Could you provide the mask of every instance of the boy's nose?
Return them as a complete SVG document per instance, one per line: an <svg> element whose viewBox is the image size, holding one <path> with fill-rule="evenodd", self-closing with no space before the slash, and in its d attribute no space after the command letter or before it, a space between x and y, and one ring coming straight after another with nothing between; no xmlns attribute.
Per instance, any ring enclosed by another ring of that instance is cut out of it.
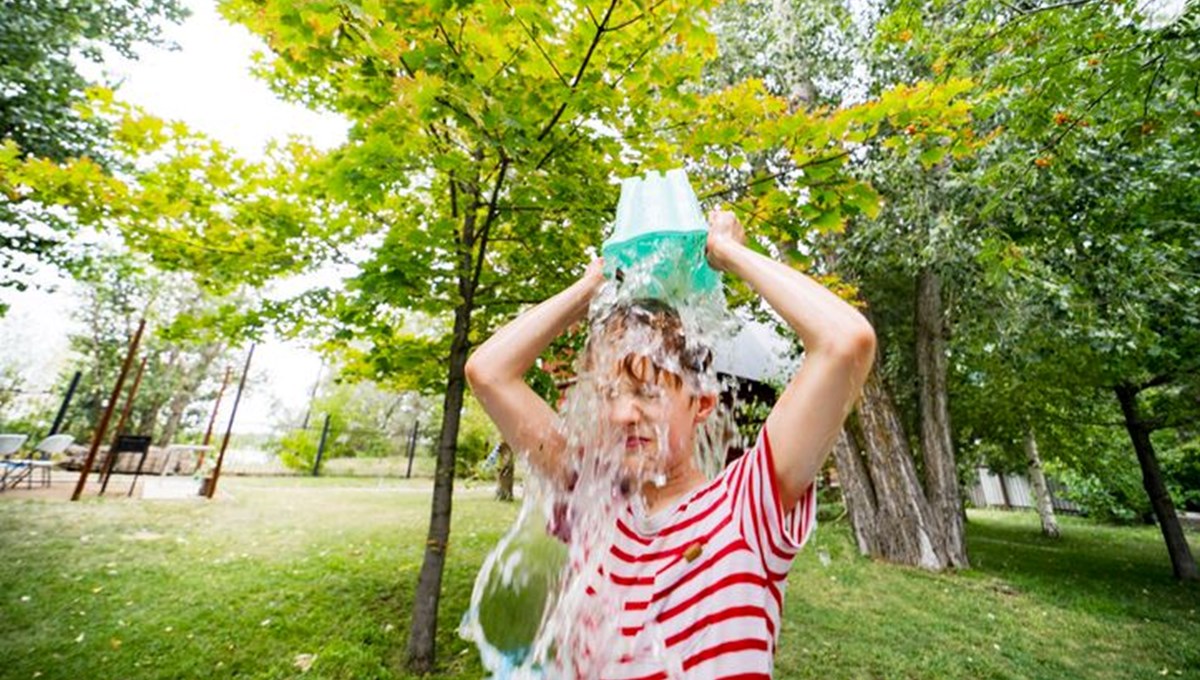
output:
<svg viewBox="0 0 1200 680"><path fill-rule="evenodd" d="M610 409L609 416L613 424L622 426L639 423L642 418L642 414L636 399L622 395L613 400L610 404Z"/></svg>

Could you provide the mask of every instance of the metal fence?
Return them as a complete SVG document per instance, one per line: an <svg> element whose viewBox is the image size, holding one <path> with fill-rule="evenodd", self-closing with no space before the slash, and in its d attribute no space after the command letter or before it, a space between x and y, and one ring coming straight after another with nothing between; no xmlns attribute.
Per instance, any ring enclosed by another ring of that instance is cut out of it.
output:
<svg viewBox="0 0 1200 680"><path fill-rule="evenodd" d="M1026 476L1021 474L997 474L985 467L977 468L978 480L968 491L968 496L972 504L977 507L1022 508L1036 509L1036 502L1031 484ZM1062 497L1063 487L1052 479L1046 478L1053 507L1058 511L1073 513L1080 513L1080 507Z"/></svg>

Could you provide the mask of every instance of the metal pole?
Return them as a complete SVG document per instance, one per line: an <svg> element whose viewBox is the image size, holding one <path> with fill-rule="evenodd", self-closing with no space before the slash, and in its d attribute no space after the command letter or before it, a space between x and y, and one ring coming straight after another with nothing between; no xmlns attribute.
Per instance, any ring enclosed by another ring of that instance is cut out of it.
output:
<svg viewBox="0 0 1200 680"><path fill-rule="evenodd" d="M412 469L419 423L419 419L415 419L413 425L410 435L408 445L408 462L407 466L406 479L411 478Z"/></svg>
<svg viewBox="0 0 1200 680"><path fill-rule="evenodd" d="M73 376L65 396L61 404L48 436L52 436L58 433L63 424L64 419L69 406L74 394L81 379L82 371L76 371Z"/></svg>
<svg viewBox="0 0 1200 680"><path fill-rule="evenodd" d="M316 477L319 476L319 469L323 456L330 428L331 416L326 414L315 460L312 472L312 476Z"/></svg>
<svg viewBox="0 0 1200 680"><path fill-rule="evenodd" d="M252 344L247 356L226 430L212 477L208 485L206 497L210 499L213 497L219 478L225 454L231 437L232 429L243 392L256 345Z"/></svg>
<svg viewBox="0 0 1200 680"><path fill-rule="evenodd" d="M143 318L132 340L114 388L96 431L93 436L93 440L71 500L76 501L80 498L102 441L106 432L126 377L140 342L146 323Z"/></svg>
<svg viewBox="0 0 1200 680"><path fill-rule="evenodd" d="M114 432L113 442L110 448L101 473L101 487L99 495L104 495L107 487L117 453L117 441L123 433L137 395L147 362L149 356L144 356L135 375L135 380L126 399L126 402Z"/></svg>

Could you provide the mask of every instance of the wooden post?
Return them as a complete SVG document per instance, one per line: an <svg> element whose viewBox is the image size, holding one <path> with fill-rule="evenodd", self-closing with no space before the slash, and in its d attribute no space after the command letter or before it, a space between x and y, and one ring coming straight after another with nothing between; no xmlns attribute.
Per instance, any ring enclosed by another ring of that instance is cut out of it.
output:
<svg viewBox="0 0 1200 680"><path fill-rule="evenodd" d="M144 356L135 375L135 380L126 399L126 402L114 432L113 443L110 448L101 473L101 484L100 495L105 494L117 453L117 440L123 433L137 395L147 362L149 356Z"/></svg>
<svg viewBox="0 0 1200 680"><path fill-rule="evenodd" d="M252 344L247 356L228 423L226 432L224 436L213 475L207 486L206 493L207 498L212 499L218 482L225 454L231 437L232 429L243 392L256 345Z"/></svg>
<svg viewBox="0 0 1200 680"><path fill-rule="evenodd" d="M219 390L208 424L202 444L204 447L208 447L210 443L216 418L218 414L223 395L227 387L231 377L231 366L226 366L221 387ZM196 467L197 472L202 468L207 451L207 449L202 449L199 453L199 458Z"/></svg>
<svg viewBox="0 0 1200 680"><path fill-rule="evenodd" d="M231 377L232 367L226 366L221 387L220 387L208 424L202 444L207 447L210 443L215 422L223 396Z"/></svg>
<svg viewBox="0 0 1200 680"><path fill-rule="evenodd" d="M71 500L76 502L81 496L101 443L105 435L127 374L138 348L146 324L145 319L142 319L129 347L116 383L96 431L93 436L93 440Z"/></svg>
<svg viewBox="0 0 1200 680"><path fill-rule="evenodd" d="M52 436L58 433L62 426L65 419L65 415L82 376L82 371L76 371L73 376L65 396L61 404L48 436Z"/></svg>

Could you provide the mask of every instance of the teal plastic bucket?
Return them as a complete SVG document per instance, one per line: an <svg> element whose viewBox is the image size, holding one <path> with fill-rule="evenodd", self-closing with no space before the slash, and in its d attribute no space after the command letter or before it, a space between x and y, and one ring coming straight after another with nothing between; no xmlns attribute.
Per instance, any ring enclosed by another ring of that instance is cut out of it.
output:
<svg viewBox="0 0 1200 680"><path fill-rule="evenodd" d="M643 176L623 179L612 236L602 245L606 276L616 277L618 270L625 274L626 280L641 288L639 295L679 300L693 294L713 291L720 287L720 275L708 265L705 248L708 228L697 197L683 169L674 169L663 173L652 171Z"/></svg>

